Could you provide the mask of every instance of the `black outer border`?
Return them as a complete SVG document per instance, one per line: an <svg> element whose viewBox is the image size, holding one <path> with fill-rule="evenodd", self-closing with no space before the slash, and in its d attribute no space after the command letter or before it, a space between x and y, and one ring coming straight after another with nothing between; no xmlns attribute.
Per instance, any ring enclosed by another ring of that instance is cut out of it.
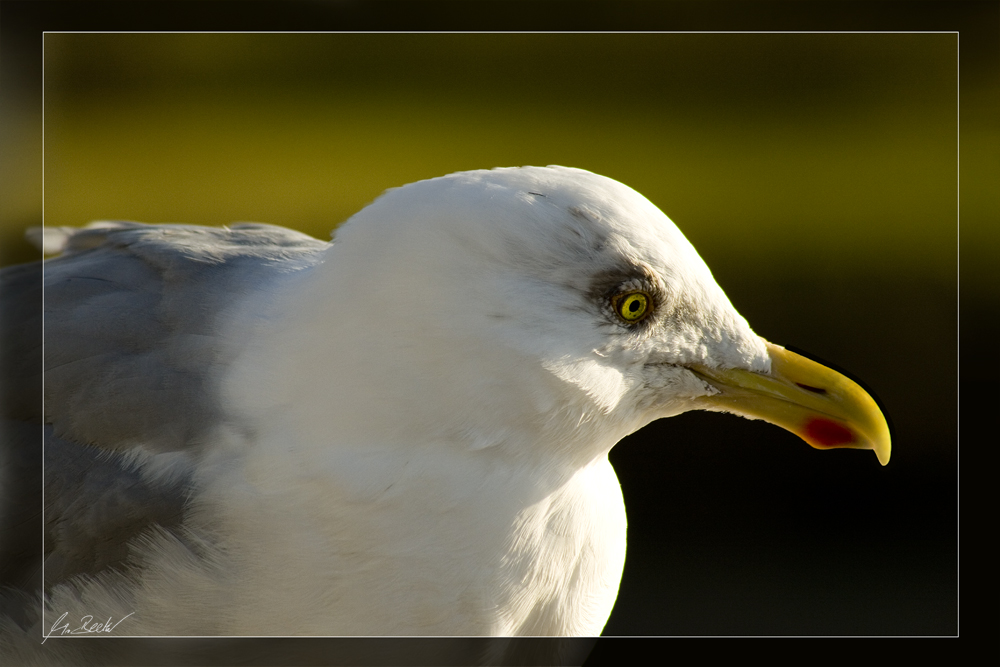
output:
<svg viewBox="0 0 1000 667"><path fill-rule="evenodd" d="M47 2L4 0L0 3L0 104L36 107L41 128L41 48L43 31L412 31L416 30L465 31L956 31L960 42L960 88L973 82L1000 90L1000 2L987 0L874 1L824 0L805 2L794 0L555 1L546 3L517 0L402 2L393 0L341 1L252 1ZM991 551L986 542L995 527L990 480L978 478L993 467L980 462L987 446L969 451L960 492L964 521L961 536L960 637L936 638L617 638L553 640L359 638L197 639L87 639L99 642L113 641L121 659L111 664L153 665L198 664L208 665L465 664L492 647L514 649L516 664L577 664L589 648L586 665L658 664L697 665L767 664L772 665L965 665L989 663L996 659L996 569L986 567ZM996 396L980 356L968 353L960 358L960 424L986 407L987 396ZM983 330L997 331L997 316L987 306L963 312L960 288L959 334L967 352L995 339ZM960 128L1000 123L998 109L960 99ZM996 278L996 269L963 261L959 277ZM37 162L16 167L40 172L41 137ZM972 167L960 157L960 174L965 178ZM995 289L980 286L991 303L996 301ZM42 220L39 196L37 220ZM547 657L530 657L536 650Z"/></svg>

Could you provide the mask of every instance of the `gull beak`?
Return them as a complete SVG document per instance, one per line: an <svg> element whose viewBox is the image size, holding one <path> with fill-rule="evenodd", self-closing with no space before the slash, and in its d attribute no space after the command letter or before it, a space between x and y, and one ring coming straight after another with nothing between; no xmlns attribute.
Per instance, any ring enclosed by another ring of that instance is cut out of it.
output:
<svg viewBox="0 0 1000 667"><path fill-rule="evenodd" d="M770 374L764 374L738 369L715 369L700 365L691 365L689 369L721 393L699 399L702 409L734 413L750 419L761 419L796 434L813 447L819 449L844 448L873 449L882 465L888 464L891 451L890 434L885 418L873 398L857 384L836 371L776 345L766 342L772 364Z"/></svg>

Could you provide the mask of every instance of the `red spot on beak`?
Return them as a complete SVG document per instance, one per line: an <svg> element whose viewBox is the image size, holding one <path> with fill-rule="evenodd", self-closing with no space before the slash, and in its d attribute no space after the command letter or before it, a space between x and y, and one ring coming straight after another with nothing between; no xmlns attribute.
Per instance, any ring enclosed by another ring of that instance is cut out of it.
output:
<svg viewBox="0 0 1000 667"><path fill-rule="evenodd" d="M854 441L855 437L852 431L840 424L830 420L824 419L813 419L807 423L805 429L806 435L809 441L821 447L833 447Z"/></svg>

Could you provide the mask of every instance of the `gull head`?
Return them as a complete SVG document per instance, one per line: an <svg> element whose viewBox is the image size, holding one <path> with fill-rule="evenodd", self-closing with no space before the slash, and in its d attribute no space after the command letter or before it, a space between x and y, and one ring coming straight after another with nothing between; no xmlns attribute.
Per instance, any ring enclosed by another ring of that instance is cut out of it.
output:
<svg viewBox="0 0 1000 667"><path fill-rule="evenodd" d="M651 421L696 408L729 412L782 425L818 448L849 447L874 449L884 465L889 456L889 434L882 414L868 394L844 376L760 338L734 308L701 258L673 222L645 197L619 182L583 170L552 166L462 172L390 190L338 228L330 254L319 269L330 276L319 282L327 298L306 301L325 304L323 338L339 348L336 373L351 379L339 392L302 385L337 415L339 429L354 421L370 436L375 423L385 425L380 438L426 438L474 449L496 447L521 455L559 456L578 464L605 454L617 441ZM378 391L354 391L350 382L376 386ZM381 396L377 406L364 397Z"/></svg>

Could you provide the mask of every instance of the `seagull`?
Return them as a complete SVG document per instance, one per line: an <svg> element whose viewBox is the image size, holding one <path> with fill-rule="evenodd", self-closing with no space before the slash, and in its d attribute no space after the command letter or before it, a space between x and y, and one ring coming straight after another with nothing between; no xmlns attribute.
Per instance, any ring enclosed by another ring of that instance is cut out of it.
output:
<svg viewBox="0 0 1000 667"><path fill-rule="evenodd" d="M331 243L277 226L249 223L220 227L104 221L84 228L47 228L38 240L59 257L3 270L4 341L11 348L4 404L11 442L4 450L4 528L10 536L40 524L39 508L16 503L11 494L29 487L28 463L44 438L44 576L32 548L4 540L7 590L27 591L21 608L9 604L2 631L9 652L17 631L36 645L89 617L114 625L106 634L138 636L298 635L599 636L615 603L626 554L626 507L608 453L622 438L654 420L696 409L766 420L798 435L814 448L872 448L883 465L890 459L890 431L874 399L850 378L757 336L728 300L701 258L672 221L643 196L615 180L578 169L550 165L460 172L391 189L339 227ZM44 325L44 411L35 358Z"/></svg>

